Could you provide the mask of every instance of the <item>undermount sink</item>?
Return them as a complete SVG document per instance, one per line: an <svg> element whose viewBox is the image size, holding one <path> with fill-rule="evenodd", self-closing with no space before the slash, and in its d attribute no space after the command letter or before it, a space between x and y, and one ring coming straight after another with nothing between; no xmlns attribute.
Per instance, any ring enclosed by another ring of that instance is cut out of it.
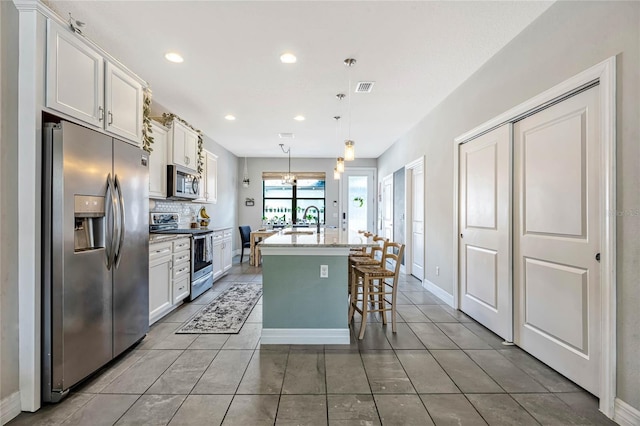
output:
<svg viewBox="0 0 640 426"><path fill-rule="evenodd" d="M305 230L288 230L283 232L286 235L313 235L314 233L313 231Z"/></svg>

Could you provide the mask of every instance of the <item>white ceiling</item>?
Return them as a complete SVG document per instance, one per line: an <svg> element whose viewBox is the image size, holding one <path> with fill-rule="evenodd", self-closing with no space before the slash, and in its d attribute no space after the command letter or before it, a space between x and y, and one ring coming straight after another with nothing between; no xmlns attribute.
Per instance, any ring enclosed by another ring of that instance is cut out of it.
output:
<svg viewBox="0 0 640 426"><path fill-rule="evenodd" d="M357 81L368 80L376 82L372 93L351 95L351 137L356 143L356 157L376 158L405 133L484 63L550 6L552 2L438 1L297 1L47 1L62 17L72 13L75 19L86 22L85 34L151 84L154 101L183 118L237 156L270 157L282 155L278 143L291 144L293 157L337 157L343 152L343 141L348 135L348 99L339 102L335 95L347 91L350 76L354 86ZM164 58L166 51L177 51L186 58L183 64L168 63ZM285 50L297 54L298 62L292 65L281 64L279 57ZM358 62L351 70L343 65L343 59L354 57ZM294 140L279 140L279 132L295 132ZM336 135L335 115L342 115L340 137ZM292 120L299 113L307 118L302 123ZM234 114L238 119L232 122L224 119L227 114Z"/></svg>

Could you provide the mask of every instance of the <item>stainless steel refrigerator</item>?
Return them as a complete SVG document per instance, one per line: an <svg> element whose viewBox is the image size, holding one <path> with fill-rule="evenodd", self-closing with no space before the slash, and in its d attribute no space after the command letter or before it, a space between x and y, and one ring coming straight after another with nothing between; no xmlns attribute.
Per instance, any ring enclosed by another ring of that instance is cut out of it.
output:
<svg viewBox="0 0 640 426"><path fill-rule="evenodd" d="M148 330L148 154L138 147L66 121L45 124L43 142L43 362L42 398L47 402L57 402L67 394L70 388L100 368L144 337Z"/></svg>

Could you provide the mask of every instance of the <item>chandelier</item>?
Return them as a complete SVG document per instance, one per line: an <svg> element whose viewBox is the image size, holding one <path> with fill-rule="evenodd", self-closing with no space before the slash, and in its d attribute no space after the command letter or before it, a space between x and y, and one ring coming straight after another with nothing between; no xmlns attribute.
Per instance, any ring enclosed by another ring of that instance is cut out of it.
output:
<svg viewBox="0 0 640 426"><path fill-rule="evenodd" d="M284 174L283 173L282 184L285 185L296 185L296 177L291 172L291 157L290 153L291 149L290 145L289 148L285 150L284 145L285 144L279 144L280 147L282 151L286 154L288 154L288 172Z"/></svg>

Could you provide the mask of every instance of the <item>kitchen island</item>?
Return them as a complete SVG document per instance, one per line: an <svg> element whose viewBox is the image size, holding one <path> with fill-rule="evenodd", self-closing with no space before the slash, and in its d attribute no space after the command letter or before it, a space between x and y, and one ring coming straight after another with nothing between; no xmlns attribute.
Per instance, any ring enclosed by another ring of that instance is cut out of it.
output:
<svg viewBox="0 0 640 426"><path fill-rule="evenodd" d="M376 245L361 234L352 233L343 237L338 229L322 229L320 233L309 230L282 230L259 244L263 258L263 326L261 338L261 344L349 344L348 305L348 261L349 249L357 247Z"/></svg>

